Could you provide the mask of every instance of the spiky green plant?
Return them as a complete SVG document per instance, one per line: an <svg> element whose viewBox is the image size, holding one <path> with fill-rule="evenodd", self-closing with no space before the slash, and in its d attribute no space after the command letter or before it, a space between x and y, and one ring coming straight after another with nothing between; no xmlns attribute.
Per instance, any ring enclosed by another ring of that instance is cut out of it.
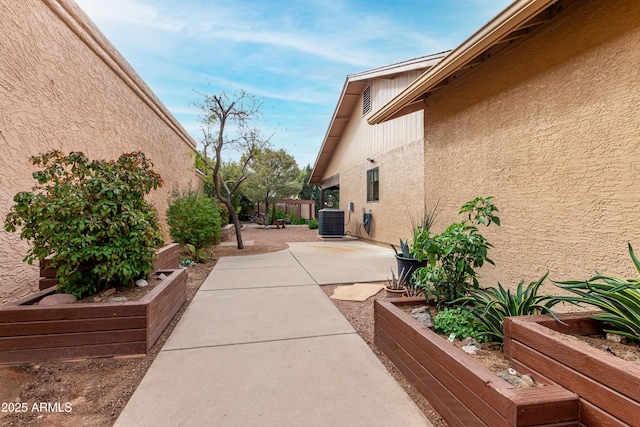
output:
<svg viewBox="0 0 640 427"><path fill-rule="evenodd" d="M492 287L484 289L472 290L469 295L455 300L452 304L461 304L469 307L471 311L487 330L478 334L491 342L501 343L504 339L503 326L504 318L510 316L520 316L547 313L559 321L551 308L560 301L551 296L538 294L539 287L547 277L548 272L538 280L524 287L524 280L519 283L514 294L510 289L506 289L498 282L498 288Z"/></svg>
<svg viewBox="0 0 640 427"><path fill-rule="evenodd" d="M402 239L399 239L400 245L400 252L393 244L389 245L394 249L396 255L405 258L415 258L415 257L412 253L410 245L410 240L403 241Z"/></svg>
<svg viewBox="0 0 640 427"><path fill-rule="evenodd" d="M608 325L604 331L613 334L619 335L640 342L640 279L624 279L619 277L604 275L596 272L596 276L584 281L564 281L554 282L560 287L578 296L559 296L555 298L559 301L563 301L572 303L592 305L602 309L604 313L593 314L592 318L603 322ZM640 276L640 263L633 250L632 246L628 243L628 249L636 271Z"/></svg>

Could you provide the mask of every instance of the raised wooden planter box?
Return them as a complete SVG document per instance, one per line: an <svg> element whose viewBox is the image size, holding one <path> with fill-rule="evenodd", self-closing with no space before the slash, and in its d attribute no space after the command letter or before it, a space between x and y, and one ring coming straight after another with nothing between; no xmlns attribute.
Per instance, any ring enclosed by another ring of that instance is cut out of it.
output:
<svg viewBox="0 0 640 427"><path fill-rule="evenodd" d="M54 287L14 302L0 306L0 363L30 362L60 359L102 357L120 355L145 354L154 344L186 299L186 285L187 273L185 269L156 271L165 273L168 277L138 301L72 304L41 307L33 304L45 296L56 292Z"/></svg>
<svg viewBox="0 0 640 427"><path fill-rule="evenodd" d="M545 376L579 395L581 425L593 427L640 425L640 366L636 363L629 362L616 357L602 350L597 349L569 335L590 335L601 334L603 326L601 322L590 319L588 313L561 314L559 317L567 326L557 322L548 315L508 318L505 322L505 354L516 364L527 367L533 371L543 372Z"/></svg>
<svg viewBox="0 0 640 427"><path fill-rule="evenodd" d="M375 332L375 343L446 421L450 426L492 426L578 426L578 399L576 395L558 385L541 378L536 378L544 387L518 389L496 375L488 369L432 331L420 324L396 306L424 304L424 297L381 300L376 300L374 306Z"/></svg>
<svg viewBox="0 0 640 427"><path fill-rule="evenodd" d="M175 269L179 268L180 246L178 243L171 243L161 248L156 251L157 258L154 264L154 271L160 270ZM51 259L47 258L40 261L40 272L39 289L42 290L47 289L53 286L57 286L58 282L56 275L57 269L49 268L48 265Z"/></svg>

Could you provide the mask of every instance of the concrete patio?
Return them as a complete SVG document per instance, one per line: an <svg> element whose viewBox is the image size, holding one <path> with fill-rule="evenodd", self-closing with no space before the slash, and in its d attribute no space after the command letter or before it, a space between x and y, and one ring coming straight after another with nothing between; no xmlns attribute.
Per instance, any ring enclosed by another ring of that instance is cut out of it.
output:
<svg viewBox="0 0 640 427"><path fill-rule="evenodd" d="M385 280L396 262L390 249L351 240L312 243L291 243L288 250L260 255L222 258L205 281L117 421L115 426L302 426L430 426L429 422L320 288L319 284L347 283Z"/></svg>

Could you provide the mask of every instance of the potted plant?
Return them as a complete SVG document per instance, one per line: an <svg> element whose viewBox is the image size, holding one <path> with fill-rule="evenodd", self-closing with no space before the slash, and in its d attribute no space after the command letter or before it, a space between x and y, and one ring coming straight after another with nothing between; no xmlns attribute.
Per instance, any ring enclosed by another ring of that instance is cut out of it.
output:
<svg viewBox="0 0 640 427"><path fill-rule="evenodd" d="M399 252L395 245L391 245L395 252L397 263L397 269L400 282L400 285L406 288L409 286L409 281L418 268L426 266L426 261L417 258L419 246L415 244L417 237L429 234L429 230L433 224L438 213L437 209L438 202L433 209L429 209L425 204L422 215L418 218L413 217L410 212L409 214L412 227L413 238L405 240L399 239L400 248Z"/></svg>
<svg viewBox="0 0 640 427"><path fill-rule="evenodd" d="M388 297L401 297L405 292L405 288L402 282L403 277L397 278L391 268L392 278L387 280L387 285L385 286L385 290Z"/></svg>

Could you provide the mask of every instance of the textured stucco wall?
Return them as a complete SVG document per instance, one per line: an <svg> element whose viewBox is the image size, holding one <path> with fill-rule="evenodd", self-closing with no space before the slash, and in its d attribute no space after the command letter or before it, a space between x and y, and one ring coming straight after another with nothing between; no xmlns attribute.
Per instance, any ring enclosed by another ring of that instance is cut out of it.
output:
<svg viewBox="0 0 640 427"><path fill-rule="evenodd" d="M340 208L345 210L346 231L351 235L382 243L392 243L398 246L398 238L408 239L411 235L411 226L409 214L419 218L424 206L424 185L422 173L423 163L423 140L419 139L387 152L378 154L373 165L366 161L340 172ZM379 166L380 186L379 202L367 202L366 186L367 170ZM362 226L363 208L367 212L372 211L372 224L371 233L367 234ZM355 209L349 221L348 202L354 202Z"/></svg>
<svg viewBox="0 0 640 427"><path fill-rule="evenodd" d="M169 191L174 188L197 187L202 184L193 171L192 153L194 142L124 60L73 2L66 0L0 0L0 40L0 143L4 152L0 160L0 217L3 222L16 192L31 189L34 182L31 177L33 169L29 162L29 157L51 149L58 149L64 152L82 151L90 158L114 159L124 152L142 150L151 158L165 182L165 187L149 196L163 219ZM37 288L37 271L21 261L28 248L26 242L20 241L17 233L5 233L3 226L0 235L0 258L5 271L0 280L0 302L12 300Z"/></svg>
<svg viewBox="0 0 640 427"><path fill-rule="evenodd" d="M485 235L495 245L490 254L498 266L482 268L483 286L496 285L497 280L506 285L514 285L522 279L535 280L547 271L556 280L590 277L595 270L626 276L635 276L626 246L627 240L640 250L640 232L638 228L638 212L640 205L640 2L584 0L569 7L551 24L462 76L429 98L425 112L425 189L440 199L443 210L435 229L440 232L448 223L459 218L456 213L461 204L477 195L493 195L501 213L502 227L487 229Z"/></svg>

